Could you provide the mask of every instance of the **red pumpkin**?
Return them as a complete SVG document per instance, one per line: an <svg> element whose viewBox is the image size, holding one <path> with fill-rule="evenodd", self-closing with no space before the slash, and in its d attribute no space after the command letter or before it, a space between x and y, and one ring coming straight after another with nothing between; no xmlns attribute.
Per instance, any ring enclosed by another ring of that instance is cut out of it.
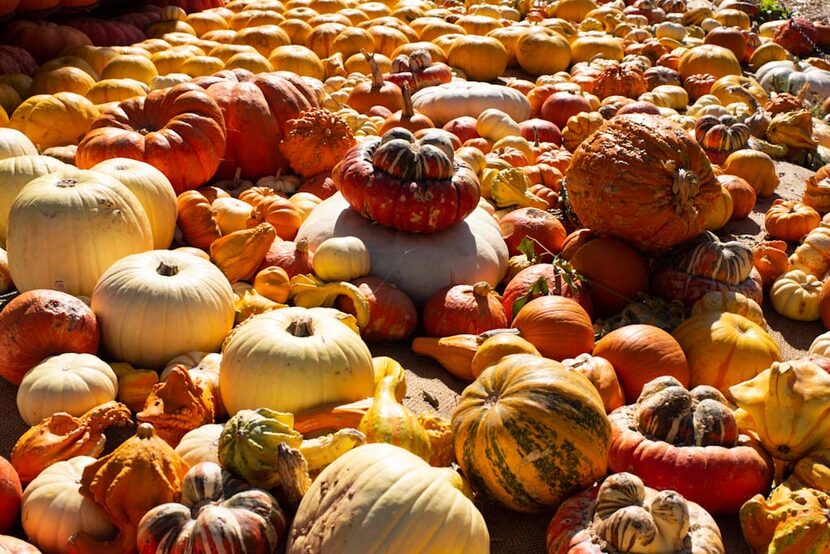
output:
<svg viewBox="0 0 830 554"><path fill-rule="evenodd" d="M737 176L725 175L718 176L718 180L721 184L729 193L733 201L733 208L731 220L740 220L749 216L755 206L757 198L755 190L747 181Z"/></svg>
<svg viewBox="0 0 830 554"><path fill-rule="evenodd" d="M72 46L85 45L91 44L91 40L82 32L74 28L45 21L36 21L17 19L0 28L0 40L7 44L26 50L37 63L42 64L59 56L62 51Z"/></svg>
<svg viewBox="0 0 830 554"><path fill-rule="evenodd" d="M688 386L690 379L690 373L685 354L679 344L669 333L651 325L635 324L619 328L600 339L593 351L593 355L607 359L614 367L627 399L639 398L644 385L655 378L666 375L674 377L684 386Z"/></svg>
<svg viewBox="0 0 830 554"><path fill-rule="evenodd" d="M651 102L641 101L635 101L624 104L614 115L637 114L643 114L660 115L660 111L658 107Z"/></svg>
<svg viewBox="0 0 830 554"><path fill-rule="evenodd" d="M612 474L625 471L638 475L647 486L657 489L677 491L687 499L698 503L709 512L719 514L735 514L747 500L757 494L764 494L770 486L773 475L772 459L746 435L739 435L734 417L723 396L713 387L700 386L688 392L676 379L664 377L647 384L636 404L622 407L608 416L612 426L612 440L609 455L609 469ZM687 429L689 436L679 436Z"/></svg>
<svg viewBox="0 0 830 554"><path fill-rule="evenodd" d="M106 111L94 123L79 145L75 156L79 168L88 169L102 161L117 157L135 159L153 165L168 177L177 194L196 188L209 180L215 173L225 152L226 140L224 119L220 107L203 89L192 83L184 83L171 88L152 91L147 96L131 98Z"/></svg>
<svg viewBox="0 0 830 554"><path fill-rule="evenodd" d="M800 57L806 57L810 55L814 52L818 35L815 27L811 21L802 17L792 17L778 29L773 40L794 55Z"/></svg>
<svg viewBox="0 0 830 554"><path fill-rule="evenodd" d="M444 287L431 296L424 307L423 324L426 335L434 337L444 337L460 334L479 334L492 329L504 328L508 326L508 319L500 297L485 281L471 285L456 285Z"/></svg>
<svg viewBox="0 0 830 554"><path fill-rule="evenodd" d="M542 296L531 301L522 308L513 320L512 327L519 329L523 338L535 346L544 357L559 361L569 358L574 358L583 353L590 353L594 345L594 333L591 320L586 311L576 301L559 296Z"/></svg>
<svg viewBox="0 0 830 554"><path fill-rule="evenodd" d="M526 237L532 241L536 252L542 260L550 261L554 255L560 252L567 234L564 227L553 214L536 208L520 208L509 213L498 221L502 236L508 246L509 255L520 255L519 246L522 241Z"/></svg>
<svg viewBox="0 0 830 554"><path fill-rule="evenodd" d="M162 7L173 6L178 7L189 13L205 11L209 9L222 7L226 4L226 0L151 0L151 4Z"/></svg>
<svg viewBox="0 0 830 554"><path fill-rule="evenodd" d="M561 129L565 128L569 118L580 113L593 111L591 104L583 95L572 92L564 92L560 91L554 93L547 98L542 105L540 113L541 118L551 122Z"/></svg>
<svg viewBox="0 0 830 554"><path fill-rule="evenodd" d="M552 264L534 264L520 271L513 277L505 288L502 298L502 302L509 320L513 319L513 304L523 297L529 301L544 295L542 292L530 292L541 278L546 284L548 294L562 296L574 300L590 315L593 309L591 298L586 285L577 279L574 284L579 286L573 288L565 281L560 270Z"/></svg>
<svg viewBox="0 0 830 554"><path fill-rule="evenodd" d="M649 290L649 273L644 259L638 252L619 240L603 237L587 241L580 247L576 248L569 253L569 259L575 271L587 279L593 304L599 317L615 314L636 299L639 292Z"/></svg>
<svg viewBox="0 0 830 554"><path fill-rule="evenodd" d="M0 45L0 75L18 73L29 75L34 75L38 67L37 63L29 52L21 48L8 45Z"/></svg>
<svg viewBox="0 0 830 554"><path fill-rule="evenodd" d="M215 75L194 80L217 102L222 112L227 130L225 153L215 176L221 179L234 178L238 169L241 178L250 180L270 175L289 168L289 163L279 149L288 120L299 118L303 111L318 107L315 94L302 78L285 72L256 75L244 69L236 69L231 71L223 71Z"/></svg>
<svg viewBox="0 0 830 554"><path fill-rule="evenodd" d="M0 533L4 533L10 530L16 523L21 504L22 496L22 488L20 480L15 470L9 461L0 456Z"/></svg>
<svg viewBox="0 0 830 554"><path fill-rule="evenodd" d="M258 271L273 266L279 267L286 271L289 277L293 277L297 275L313 273L312 262L312 256L308 249L308 244L304 239L297 242L291 241L285 241L277 237L271 245Z"/></svg>
<svg viewBox="0 0 830 554"><path fill-rule="evenodd" d="M470 116L462 116L451 120L444 125L443 129L455 135L463 143L469 140L480 138L480 136L477 130L477 119Z"/></svg>
<svg viewBox="0 0 830 554"><path fill-rule="evenodd" d="M327 199L337 192L337 188L332 178L330 172L326 172L306 178L297 190L297 192L304 192L312 194L323 200Z"/></svg>
<svg viewBox="0 0 830 554"><path fill-rule="evenodd" d="M99 345L99 330L94 313L82 300L61 292L50 290L32 290L22 294L10 302L0 313L0 375L15 385L19 385L25 373L47 357L63 353L96 353Z"/></svg>
<svg viewBox="0 0 830 554"><path fill-rule="evenodd" d="M562 143L561 130L557 125L550 121L538 118L532 118L519 123L521 134L525 139L533 143L543 142L556 144L559 147Z"/></svg>
<svg viewBox="0 0 830 554"><path fill-rule="evenodd" d="M107 20L84 17L73 17L62 20L64 24L79 30L88 36L94 46L128 46L146 39L144 32L133 24L122 21Z"/></svg>
<svg viewBox="0 0 830 554"><path fill-rule="evenodd" d="M365 140L348 152L336 172L335 180L343 196L353 209L366 218L386 226L413 233L431 233L445 229L460 222L476 208L480 197L479 184L476 175L466 163L455 160L451 142L444 137L433 135L417 140L413 134L403 129L395 128L381 137Z"/></svg>
<svg viewBox="0 0 830 554"><path fill-rule="evenodd" d="M395 341L403 339L412 334L417 326L418 318L416 307L410 298L396 286L377 277L368 276L351 281L364 295L369 303L370 313L368 325L361 330L361 337L368 341ZM347 296L339 296L337 303L338 309L349 314L356 314L353 303Z"/></svg>

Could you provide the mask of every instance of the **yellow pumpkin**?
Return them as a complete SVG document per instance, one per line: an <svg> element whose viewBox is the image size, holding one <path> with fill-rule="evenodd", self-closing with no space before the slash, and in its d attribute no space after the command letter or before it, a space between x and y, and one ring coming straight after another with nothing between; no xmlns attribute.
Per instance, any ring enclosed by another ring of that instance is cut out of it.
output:
<svg viewBox="0 0 830 554"><path fill-rule="evenodd" d="M256 49L258 53L267 58L275 48L291 44L291 39L287 33L281 27L274 25L264 25L240 30L237 32L232 41L233 44L247 45Z"/></svg>
<svg viewBox="0 0 830 554"><path fill-rule="evenodd" d="M311 77L321 80L325 77L324 65L318 55L304 46L298 45L288 45L276 48L270 55L269 60L275 71L286 71L296 73L297 75Z"/></svg>
<svg viewBox="0 0 830 554"><path fill-rule="evenodd" d="M98 110L88 99L73 93L61 92L54 95L36 95L25 100L15 111L9 123L9 127L22 131L39 149L76 144L85 135L99 114Z"/></svg>
<svg viewBox="0 0 830 554"><path fill-rule="evenodd" d="M254 288L258 293L272 301L282 303L287 302L290 292L290 279L285 270L277 266L270 266L259 271L256 276L253 284Z"/></svg>
<svg viewBox="0 0 830 554"><path fill-rule="evenodd" d="M142 83L149 84L153 77L158 76L158 71L152 61L146 57L138 55L122 55L111 60L104 68L101 74L101 79L113 79L126 78L133 79Z"/></svg>
<svg viewBox="0 0 830 554"><path fill-rule="evenodd" d="M470 367L473 377L476 378L487 368L500 362L502 358L514 354L529 354L541 357L541 355L533 344L522 338L518 334L503 332L487 338L479 345L474 354L472 360Z"/></svg>
<svg viewBox="0 0 830 554"><path fill-rule="evenodd" d="M516 41L515 52L516 60L520 67L532 75L544 75L566 70L571 62L571 48L565 38L558 34L551 31L538 31L528 30Z"/></svg>
<svg viewBox="0 0 830 554"><path fill-rule="evenodd" d="M506 69L508 58L507 50L499 41L490 37L478 36L463 36L453 41L447 53L448 62L450 66L459 68L467 75L468 79L478 81L491 81L501 76Z"/></svg>
<svg viewBox="0 0 830 554"><path fill-rule="evenodd" d="M208 76L224 69L224 63L222 59L211 56L192 56L181 67L181 72L192 77Z"/></svg>
<svg viewBox="0 0 830 554"><path fill-rule="evenodd" d="M725 174L738 176L747 181L760 197L767 197L773 194L780 181L774 162L767 153L749 149L743 149L734 152L729 155L723 165L723 170Z"/></svg>
<svg viewBox="0 0 830 554"><path fill-rule="evenodd" d="M817 321L820 317L821 290L824 282L813 275L797 269L783 274L774 282L770 291L770 300L776 312L790 319L798 321Z"/></svg>
<svg viewBox="0 0 830 554"><path fill-rule="evenodd" d="M112 102L119 102L126 99L138 96L146 96L149 90L148 85L144 83L131 79L123 78L125 79L104 79L94 84L85 94L86 98L94 104L99 105Z"/></svg>
<svg viewBox="0 0 830 554"><path fill-rule="evenodd" d="M711 44L704 44L689 49L680 56L678 71L683 80L694 74L709 74L719 78L729 75L742 75L740 63L732 52L726 48Z"/></svg>
<svg viewBox="0 0 830 554"><path fill-rule="evenodd" d="M729 387L752 378L775 362L781 360L780 350L770 335L762 328L755 323L740 315L727 312L708 312L695 315L687 319L676 328L673 335L685 353L690 371L690 386L706 385L713 386L725 394L729 395Z"/></svg>
<svg viewBox="0 0 830 554"><path fill-rule="evenodd" d="M69 92L81 95L85 95L90 88L95 84L95 79L87 72L75 67L69 66L48 70L40 70L35 75L29 90L29 95L50 94L54 94L60 92Z"/></svg>
<svg viewBox="0 0 830 554"><path fill-rule="evenodd" d="M710 291L702 297L693 305L691 313L695 315L708 312L716 312L720 313L727 312L734 313L745 317L763 328L767 327L761 306L755 301L738 292L728 291Z"/></svg>
<svg viewBox="0 0 830 554"><path fill-rule="evenodd" d="M219 12L205 11L192 13L187 16L186 21L193 29L196 35L200 37L209 31L229 29L229 23Z"/></svg>
<svg viewBox="0 0 830 554"><path fill-rule="evenodd" d="M272 72L273 68L269 60L257 52L246 52L237 54L231 57L225 64L225 69L229 70L238 69L243 69L251 72L255 74Z"/></svg>
<svg viewBox="0 0 830 554"><path fill-rule="evenodd" d="M193 56L206 54L203 50L194 45L178 46L165 50L153 54L151 58L156 68L159 75L166 75L170 73L180 73L182 67L187 60Z"/></svg>
<svg viewBox="0 0 830 554"><path fill-rule="evenodd" d="M597 58L620 61L623 59L624 55L623 43L622 39L602 33L603 34L586 34L577 38L570 43L571 53L571 63L587 62Z"/></svg>
<svg viewBox="0 0 830 554"><path fill-rule="evenodd" d="M705 220L705 230L714 231L719 229L726 225L730 220L732 216L734 206L732 197L726 187L721 186L720 194L708 213Z"/></svg>
<svg viewBox="0 0 830 554"><path fill-rule="evenodd" d="M97 78L101 73L108 62L119 55L117 49L110 47L101 47L90 45L79 45L65 49L62 53L65 56L70 56L82 59L91 67L94 72L93 77Z"/></svg>

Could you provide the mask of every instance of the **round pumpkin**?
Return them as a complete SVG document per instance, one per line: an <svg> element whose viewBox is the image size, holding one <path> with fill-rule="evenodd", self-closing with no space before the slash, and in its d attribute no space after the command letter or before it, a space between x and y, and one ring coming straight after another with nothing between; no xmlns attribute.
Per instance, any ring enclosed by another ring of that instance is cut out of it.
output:
<svg viewBox="0 0 830 554"><path fill-rule="evenodd" d="M556 505L575 492L587 486L605 474L611 431L601 398L589 380L577 372L568 371L561 363L527 354L515 354L507 357L497 364L488 368L463 392L452 418L456 458L472 485L511 509L525 513L537 512Z"/></svg>
<svg viewBox="0 0 830 554"><path fill-rule="evenodd" d="M445 287L437 291L427 302L424 308L423 324L426 334L433 337L443 337L459 334L480 334L488 330L507 327L508 322L507 317L499 295L485 282L480 282L473 285L457 285Z"/></svg>
<svg viewBox="0 0 830 554"><path fill-rule="evenodd" d="M469 79L477 81L492 81L503 74L508 62L508 52L499 40L489 37L470 35L455 39L447 52L448 65L461 69Z"/></svg>
<svg viewBox="0 0 830 554"><path fill-rule="evenodd" d="M117 180L102 173L72 169L43 176L29 183L13 202L9 214L7 247L12 278L19 290L24 291L40 288L58 288L72 294L90 295L99 278L109 266L125 256L152 248L152 236L147 215L135 195Z"/></svg>
<svg viewBox="0 0 830 554"><path fill-rule="evenodd" d="M192 467L201 462L210 462L219 463L218 454L218 446L219 438L223 429L223 424L207 424L196 428L186 433L174 450Z"/></svg>
<svg viewBox="0 0 830 554"><path fill-rule="evenodd" d="M365 244L359 238L348 236L346 237L333 237L322 242L315 250L312 265L316 275L327 282L340 281L350 281L357 278L366 276L370 271L370 255Z"/></svg>
<svg viewBox="0 0 830 554"><path fill-rule="evenodd" d="M552 264L534 264L519 271L509 282L505 288L502 297L502 302L504 306L509 320L513 319L515 313L513 308L516 302L522 300L529 301L542 296L544 291L538 283L543 279L547 288L547 294L558 295L575 300L590 316L593 312L593 307L587 284L577 278L572 281L573 286L567 282L562 270Z"/></svg>
<svg viewBox="0 0 830 554"><path fill-rule="evenodd" d="M563 365L569 370L578 372L586 377L598 391L603 401L606 413L610 413L625 404L624 394L614 368L610 362L603 358L585 353L573 358L569 358L562 361Z"/></svg>
<svg viewBox="0 0 830 554"><path fill-rule="evenodd" d="M368 301L370 313L369 322L361 331L361 336L367 341L397 341L407 337L413 333L418 322L418 313L411 299L397 287L383 279L371 275L352 281ZM354 315L356 314L353 302L348 297L341 295L337 301L337 306L341 311Z"/></svg>
<svg viewBox="0 0 830 554"><path fill-rule="evenodd" d="M555 32L528 30L518 38L515 48L515 54L516 60L522 69L532 75L551 75L567 69L571 61L571 51L567 39Z"/></svg>
<svg viewBox="0 0 830 554"><path fill-rule="evenodd" d="M263 407L296 414L329 403L347 403L371 396L374 390L374 375L370 352L359 336L325 309L284 308L251 317L230 336L223 346L223 354L220 370L220 384L222 397L229 414L234 414L240 410Z"/></svg>
<svg viewBox="0 0 830 554"><path fill-rule="evenodd" d="M10 158L21 156L32 156L38 154L37 149L25 134L15 129L4 127L0 129L0 161Z"/></svg>
<svg viewBox="0 0 830 554"><path fill-rule="evenodd" d="M101 324L103 344L118 359L142 367L161 367L175 356L191 351L217 351L233 324L234 314L232 289L227 279L216 266L198 257L179 252L157 250L126 257L111 266L101 277L92 294L91 306Z"/></svg>
<svg viewBox="0 0 830 554"><path fill-rule="evenodd" d="M17 521L20 509L22 497L22 489L20 480L14 468L8 460L0 456L0 533L4 533L9 531Z"/></svg>
<svg viewBox="0 0 830 554"><path fill-rule="evenodd" d="M719 78L729 75L743 75L739 61L731 50L714 44L702 44L686 50L680 57L678 71L680 75L684 80L692 75L706 73Z"/></svg>
<svg viewBox="0 0 830 554"><path fill-rule="evenodd" d="M555 216L537 208L520 208L511 212L499 220L499 226L511 257L520 254L519 246L525 238L532 241L535 250L542 260L548 261L561 250L566 236L565 228Z"/></svg>
<svg viewBox="0 0 830 554"><path fill-rule="evenodd" d="M69 168L66 164L50 156L26 155L21 155L0 161L0 243L5 245L7 238L8 217L11 206L20 191L31 181L39 177Z"/></svg>
<svg viewBox="0 0 830 554"><path fill-rule="evenodd" d="M593 355L607 359L614 367L627 399L639 398L643 385L657 377L667 375L674 377L684 386L688 386L690 381L690 367L683 349L675 338L665 331L651 325L635 324L622 327L611 332L598 341L593 351Z"/></svg>
<svg viewBox="0 0 830 554"><path fill-rule="evenodd" d="M542 296L527 303L515 316L511 326L520 331L523 338L535 346L543 356L556 360L576 357L581 354L591 352L594 346L594 333L591 319L582 307L576 301L560 296Z"/></svg>
<svg viewBox="0 0 830 554"><path fill-rule="evenodd" d="M71 92L59 92L53 95L39 95L31 96L18 106L7 125L24 133L40 149L74 144L78 144L99 116L99 111L91 102L82 96Z"/></svg>

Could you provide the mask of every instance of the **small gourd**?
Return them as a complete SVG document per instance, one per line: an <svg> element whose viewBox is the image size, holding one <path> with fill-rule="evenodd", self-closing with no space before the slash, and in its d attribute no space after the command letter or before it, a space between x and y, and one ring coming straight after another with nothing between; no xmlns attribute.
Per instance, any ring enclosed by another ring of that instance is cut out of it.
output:
<svg viewBox="0 0 830 554"><path fill-rule="evenodd" d="M364 434L369 443L383 442L399 446L429 461L431 454L431 446L428 434L414 414L397 400L396 391L405 379L405 372L401 365L391 358L381 358L375 367L380 366L383 370L382 378L377 383L372 406L363 417L358 428Z"/></svg>
<svg viewBox="0 0 830 554"><path fill-rule="evenodd" d="M471 362L471 370L474 377L477 377L487 368L498 363L503 357L514 354L529 354L542 357L535 346L515 333L499 333L485 339L478 348Z"/></svg>
<svg viewBox="0 0 830 554"><path fill-rule="evenodd" d="M287 302L290 292L290 279L286 271L280 267L276 266L270 266L258 272L254 280L254 289L263 296L274 302L283 303Z"/></svg>
<svg viewBox="0 0 830 554"><path fill-rule="evenodd" d="M231 283L252 277L262 262L276 236L276 231L271 224L264 222L253 228L236 231L215 240L210 246L211 261L219 267Z"/></svg>
<svg viewBox="0 0 830 554"><path fill-rule="evenodd" d="M359 238L351 236L344 237L332 237L322 242L314 253L313 262L313 268L316 275L326 282L339 281L348 281L368 275L370 271L370 255L367 247Z"/></svg>

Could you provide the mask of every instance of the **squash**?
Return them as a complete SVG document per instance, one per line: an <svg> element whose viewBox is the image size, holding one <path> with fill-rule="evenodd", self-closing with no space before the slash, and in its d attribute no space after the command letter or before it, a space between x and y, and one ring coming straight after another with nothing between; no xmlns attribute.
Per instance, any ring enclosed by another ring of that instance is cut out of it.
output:
<svg viewBox="0 0 830 554"><path fill-rule="evenodd" d="M823 224L808 233L804 238L793 254L789 258L789 269L796 270L801 270L822 279L830 269L830 227Z"/></svg>
<svg viewBox="0 0 830 554"><path fill-rule="evenodd" d="M327 403L356 401L371 395L374 389L374 377L369 350L360 338L324 309L286 308L258 315L249 319L232 334L224 344L220 373L221 394L228 413L233 414L242 409L264 407L295 413L318 407Z"/></svg>
<svg viewBox="0 0 830 554"><path fill-rule="evenodd" d="M422 304L437 290L444 286L458 282L470 282L487 281L492 287L500 282L506 270L507 250L496 223L486 211L477 208L463 221L439 233L423 236L406 233L374 225L349 208L340 194L335 194L315 209L298 231L297 241L306 240L312 252L325 240L334 236L356 236L364 242L370 254L374 274L383 276L389 282L397 286L415 302ZM422 253L427 250L431 253L429 268L425 267Z"/></svg>
<svg viewBox="0 0 830 554"><path fill-rule="evenodd" d="M148 219L153 237L153 249L163 249L169 247L173 240L177 217L177 200L171 184L165 175L149 164L135 160L123 158L113 158L93 166L92 170L107 174L116 179L133 192L143 207Z"/></svg>
<svg viewBox="0 0 830 554"><path fill-rule="evenodd" d="M99 110L88 100L82 96L69 92L59 92L53 95L36 95L28 98L16 108L7 126L22 132L40 149L74 144L78 144L99 116Z"/></svg>
<svg viewBox="0 0 830 554"><path fill-rule="evenodd" d="M719 78L729 75L742 75L739 61L733 52L721 46L710 44L696 46L687 50L681 55L678 68L680 75L684 79L694 74L707 73Z"/></svg>
<svg viewBox="0 0 830 554"><path fill-rule="evenodd" d="M190 468L183 478L180 503L163 504L147 512L141 520L137 533L137 545L140 553L157 552L160 547L189 549L192 540L210 540L212 548L233 550L237 545L245 544L247 551L253 554L267 554L275 550L285 531L287 520L276 499L267 492L252 488L242 481L236 479L215 462L203 462Z"/></svg>
<svg viewBox="0 0 830 554"><path fill-rule="evenodd" d="M658 253L698 235L703 229L706 216L721 190L712 172L711 165L702 150L683 129L659 117L643 114L618 116L608 121L576 151L567 175L568 199L581 222L599 234L610 234L625 240L641 250ZM650 153L663 164L658 170L640 154L619 158L620 154L633 151ZM611 167L607 161L614 157L614 180L608 180L605 172ZM623 166L629 168L620 174Z"/></svg>
<svg viewBox="0 0 830 554"><path fill-rule="evenodd" d="M403 554L431 554L448 551L481 554L489 551L489 535L483 518L470 499L466 484L456 472L448 468L433 468L420 458L400 448L386 444L372 444L356 448L340 457L316 478L300 504L290 532L286 552L296 554L309 551L320 552L335 550L342 554L353 554L385 550ZM371 523L370 514L379 508L381 501L385 515L397 522L394 533L380 532ZM334 519L340 517L334 506L343 506L351 515L352 526L331 525ZM333 529L332 533L322 532L322 528Z"/></svg>
<svg viewBox="0 0 830 554"><path fill-rule="evenodd" d="M576 301L560 296L542 296L527 303L518 313L512 323L512 327L519 330L523 338L535 346L544 357L557 360L575 357L581 354L591 352L594 346L594 334L591 319L582 307Z"/></svg>
<svg viewBox="0 0 830 554"><path fill-rule="evenodd" d="M739 314L710 312L693 316L686 320L674 331L673 335L683 349L689 365L691 386L708 385L715 387L728 397L730 387L754 377L773 363L781 360L781 354L774 340L761 327Z"/></svg>
<svg viewBox="0 0 830 554"><path fill-rule="evenodd" d="M475 488L484 491L509 508L526 513L537 512L556 505L573 492L588 485L605 473L607 451L610 439L610 429L601 398L588 379L556 362L531 355L518 354L507 357L484 371L475 382L464 391L452 418L456 456L461 467ZM496 461L487 455L494 448L502 454ZM525 460L527 464L517 464L519 459Z"/></svg>
<svg viewBox="0 0 830 554"><path fill-rule="evenodd" d="M0 535L0 546L5 554L41 554L41 551L28 542L8 535Z"/></svg>
<svg viewBox="0 0 830 554"><path fill-rule="evenodd" d="M485 282L480 282L473 285L458 285L445 287L437 291L424 305L423 320L424 330L428 336L439 337L465 333L479 334L492 329L503 328L508 325L507 317L499 295Z"/></svg>
<svg viewBox="0 0 830 554"><path fill-rule="evenodd" d="M219 463L218 452L218 444L224 424L207 424L196 428L186 433L175 448L175 451L192 467L203 462L212 462Z"/></svg>
<svg viewBox="0 0 830 554"><path fill-rule="evenodd" d="M153 240L147 215L137 198L129 189L113 178L101 173L73 169L46 175L33 181L17 197L10 210L8 224L9 235L7 245L12 278L19 290L24 291L40 288L58 288L72 294L90 295L100 276L115 262L125 256L151 249Z"/></svg>
<svg viewBox="0 0 830 554"><path fill-rule="evenodd" d="M592 383L599 393L608 414L625 404L624 394L614 369L610 362L603 358L585 353L576 357L563 360L562 364L568 369L582 374Z"/></svg>
<svg viewBox="0 0 830 554"><path fill-rule="evenodd" d="M77 417L97 406L115 399L118 388L117 378L109 365L91 354L75 354L69 353L47 358L26 373L17 392L17 406L23 420L31 426L58 412L66 412Z"/></svg>
<svg viewBox="0 0 830 554"><path fill-rule="evenodd" d="M469 81L454 81L454 82L426 88L415 93L412 98L414 109L428 117L438 127L442 126L453 119L463 116L477 117L484 109L493 108L498 109L506 113L515 121L520 123L530 117L530 105L526 97L519 91L505 86Z"/></svg>
<svg viewBox="0 0 830 554"><path fill-rule="evenodd" d="M276 235L274 227L269 222L263 222L255 227L232 232L217 239L211 243L210 250L211 260L224 274L231 283L243 280L249 280L254 277Z"/></svg>
<svg viewBox="0 0 830 554"><path fill-rule="evenodd" d="M333 237L322 242L314 251L313 266L315 274L323 280L328 282L337 281L348 281L368 275L370 271L370 255L365 244L359 238L349 236L345 237Z"/></svg>
<svg viewBox="0 0 830 554"><path fill-rule="evenodd" d="M232 290L227 280L215 266L203 259L180 252L164 251L153 251L124 258L115 264L103 275L92 293L91 306L102 326L104 343L113 356L141 367L161 367L175 356L192 350L217 351L233 323L234 312ZM200 322L199 327L191 325L194 317Z"/></svg>
<svg viewBox="0 0 830 554"><path fill-rule="evenodd" d="M729 390L739 410L735 413L740 426L757 434L762 445L772 456L780 460L793 461L816 449L828 447L827 420L825 416L828 394L830 390L830 377L824 369L808 359L775 363L750 380L734 386Z"/></svg>
<svg viewBox="0 0 830 554"><path fill-rule="evenodd" d="M474 355L470 363L470 371L475 379L487 368L498 363L506 356L514 354L529 354L542 357L535 347L529 342L521 337L517 334L507 332L503 332L488 337L483 340L479 337L480 344L476 350Z"/></svg>
<svg viewBox="0 0 830 554"><path fill-rule="evenodd" d="M726 291L712 291L707 293L702 297L692 306L691 315L696 315L709 312L722 313L727 312L737 314L745 317L762 328L766 328L766 323L761 306L755 301L738 292Z"/></svg>
<svg viewBox="0 0 830 554"><path fill-rule="evenodd" d="M476 377L472 372L472 362L480 343L480 336L469 334L461 334L447 337L436 338L426 337L418 337L413 340L411 347L412 351L416 354L432 358L453 375L458 378L467 381L473 381Z"/></svg>
<svg viewBox="0 0 830 554"><path fill-rule="evenodd" d="M770 299L775 311L787 318L798 321L815 321L821 317L820 311L822 289L824 282L812 275L799 270L794 270L783 274L774 282L770 291Z"/></svg>
<svg viewBox="0 0 830 554"><path fill-rule="evenodd" d="M69 552L69 539L77 533L84 533L92 537L103 540L109 538L114 533L115 529L103 509L80 493L82 475L85 469L95 462L95 458L87 456L77 456L65 461L58 461L46 469L28 485L23 497L22 518L23 528L30 540L43 551L65 554ZM51 517L61 525L44 525Z"/></svg>

